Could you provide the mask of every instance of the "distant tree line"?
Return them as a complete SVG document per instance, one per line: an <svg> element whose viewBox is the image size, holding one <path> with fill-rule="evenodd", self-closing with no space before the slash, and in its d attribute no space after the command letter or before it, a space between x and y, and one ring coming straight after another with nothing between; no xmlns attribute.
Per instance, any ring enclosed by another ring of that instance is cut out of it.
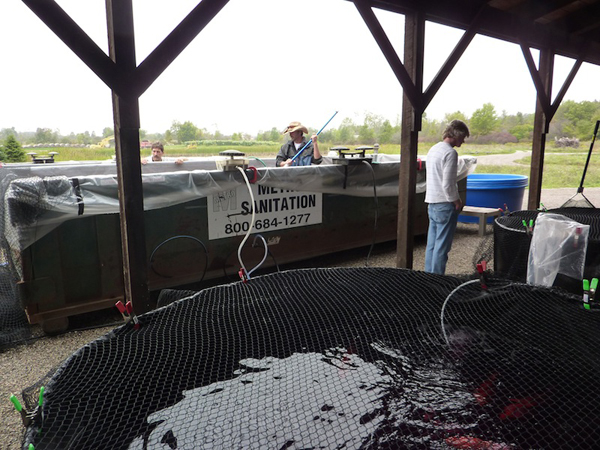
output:
<svg viewBox="0 0 600 450"><path fill-rule="evenodd" d="M491 103L485 103L470 116L458 111L446 114L443 120L433 120L424 115L419 139L424 142L435 142L440 139L445 126L451 119L461 119L467 123L471 132L470 142L483 144L492 143L500 144L532 141L534 114L519 113L511 115L503 111L499 113ZM401 139L401 128L399 116L393 123L379 115L367 113L361 123L356 123L350 118L343 119L337 128L329 127L320 134L321 141L339 145L374 144L399 144ZM240 132L226 135L217 130L212 132L200 127L189 121L182 122L174 121L171 127L163 133L148 133L144 130L140 130L140 139L154 141L158 140L168 143L183 143L226 140L238 142L247 141L257 141L280 142L285 139L279 128L273 127L267 131L261 130L254 136ZM591 140L595 123L600 118L600 100L576 102L569 100L562 103L550 125L548 139L567 137L583 140ZM114 133L112 128L105 127L101 137L92 132L74 133L64 136L59 131L46 128L39 128L34 132L18 132L13 128L0 129L0 143L11 135L24 146L53 143L71 144L85 146L95 144ZM310 129L309 133L315 133L317 129Z"/></svg>
<svg viewBox="0 0 600 450"><path fill-rule="evenodd" d="M108 127L104 128L102 135L98 136L93 132L86 131L81 133L71 133L68 135L62 135L59 130L52 130L48 128L37 128L35 132L18 132L14 127L0 129L0 142L2 142L10 136L14 137L24 146L54 144L64 144L72 146L87 146L97 144L104 138L115 135L112 127ZM159 140L164 139L164 134L157 133L153 134L149 134L144 130L140 130L140 139Z"/></svg>
<svg viewBox="0 0 600 450"><path fill-rule="evenodd" d="M446 123L453 119L461 119L467 123L471 132L470 142L483 144L492 143L502 144L531 141L534 127L534 114L528 114L518 113L514 115L509 115L504 111L499 115L491 103L486 103L469 117L459 111L447 114L442 122L424 119L420 140L425 141L434 141L440 137ZM570 100L562 102L550 124L548 139L568 137L583 140L591 140L596 121L600 119L600 101L587 101L577 102Z"/></svg>

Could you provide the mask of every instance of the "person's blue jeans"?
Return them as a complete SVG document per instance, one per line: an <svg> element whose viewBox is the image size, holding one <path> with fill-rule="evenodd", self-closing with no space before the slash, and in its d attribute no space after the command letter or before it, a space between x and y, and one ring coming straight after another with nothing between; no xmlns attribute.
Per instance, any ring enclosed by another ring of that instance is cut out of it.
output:
<svg viewBox="0 0 600 450"><path fill-rule="evenodd" d="M438 274L444 274L456 227L457 224L458 212L455 207L454 203L432 203L428 205L429 225L425 261L425 271Z"/></svg>

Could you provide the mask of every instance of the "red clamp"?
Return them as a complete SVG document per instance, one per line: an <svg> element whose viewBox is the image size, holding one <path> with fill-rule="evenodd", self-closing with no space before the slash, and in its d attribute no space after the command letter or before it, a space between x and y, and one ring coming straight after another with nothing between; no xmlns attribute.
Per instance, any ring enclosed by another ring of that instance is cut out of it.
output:
<svg viewBox="0 0 600 450"><path fill-rule="evenodd" d="M240 277L241 281L245 282L244 283L248 282L248 279L246 271L242 268L240 268L238 273Z"/></svg>
<svg viewBox="0 0 600 450"><path fill-rule="evenodd" d="M482 261L476 265L477 271L479 275L480 280L482 289L486 290L488 289L487 282L486 274L485 273L487 269L487 265L486 261Z"/></svg>
<svg viewBox="0 0 600 450"><path fill-rule="evenodd" d="M422 160L419 158L417 158L417 171L421 171L423 167L422 166Z"/></svg>
<svg viewBox="0 0 600 450"><path fill-rule="evenodd" d="M140 325L137 317L133 310L133 306L131 302L132 301L128 301L126 305L127 311L129 315L132 319L134 323L134 329L139 329Z"/></svg>
<svg viewBox="0 0 600 450"><path fill-rule="evenodd" d="M126 322L133 321L134 325L134 329L139 329L140 325L139 321L133 310L133 306L130 300L125 306L121 301L117 301L115 305L123 317Z"/></svg>
<svg viewBox="0 0 600 450"><path fill-rule="evenodd" d="M256 168L252 166L247 168L249 169L248 170L252 171L253 175L251 179L249 179L249 183L253 184L257 181L258 177L258 172Z"/></svg>

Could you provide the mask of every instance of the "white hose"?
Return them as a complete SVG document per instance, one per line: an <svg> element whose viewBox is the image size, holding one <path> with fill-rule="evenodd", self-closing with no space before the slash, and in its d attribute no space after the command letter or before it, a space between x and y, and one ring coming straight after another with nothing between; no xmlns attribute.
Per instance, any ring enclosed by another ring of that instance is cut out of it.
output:
<svg viewBox="0 0 600 450"><path fill-rule="evenodd" d="M250 270L247 274L248 279L250 279L250 275L264 263L268 255L268 246L263 236L259 234L255 237L255 241L253 242L256 242L256 238L260 238L262 240L265 251L263 258L254 268ZM254 243L253 246L254 248Z"/></svg>
<svg viewBox="0 0 600 450"><path fill-rule="evenodd" d="M474 283L479 283L480 281L479 279L475 279L466 282L456 287L447 297L442 305L440 319L441 317L441 328L443 335L445 341L448 346L449 342L444 325L444 314L445 308L451 297L461 288Z"/></svg>
<svg viewBox="0 0 600 450"><path fill-rule="evenodd" d="M251 200L252 214L250 226L247 232L239 246L237 254L240 265L243 272L249 279L250 273L246 269L242 260L241 253L242 249L248 238L252 232L254 226L255 218L255 209L254 198L251 186L243 168L237 166L237 168L241 173L245 181L246 185L248 189ZM259 265L263 263L261 262Z"/></svg>

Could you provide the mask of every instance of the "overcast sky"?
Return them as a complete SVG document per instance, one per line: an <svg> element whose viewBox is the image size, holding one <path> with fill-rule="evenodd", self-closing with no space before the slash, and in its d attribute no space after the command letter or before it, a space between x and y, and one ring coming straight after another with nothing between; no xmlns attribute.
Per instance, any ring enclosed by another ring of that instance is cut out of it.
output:
<svg viewBox="0 0 600 450"><path fill-rule="evenodd" d="M361 124L366 112L382 116L396 124L401 112L402 89L354 5L343 0L232 0L167 69L140 99L141 128L149 132L165 132L174 121L191 121L198 127L227 134L242 132L252 134L275 127L282 129L291 121L298 120L317 130L338 110L338 114L329 126L337 127L345 116ZM113 127L110 89L19 0L0 0L0 12L3 22L0 32L3 62L0 72L0 128L14 128L20 132L49 128L65 134L87 131L100 135L104 127ZM519 46L477 35L426 111L428 118L443 119L445 114L459 110L469 116L486 102L493 103L498 113L534 113L535 90ZM134 13L138 65L185 16L199 0L134 0ZM105 0L59 0L58 2L107 54ZM462 31L428 23L426 30L425 83L431 81L462 35ZM600 100L600 68L586 63L582 67L565 98L575 100ZM403 16L376 10L376 14L402 59L404 23ZM572 60L556 57L553 96L557 93L573 64ZM533 51L534 60L538 61L538 51Z"/></svg>

